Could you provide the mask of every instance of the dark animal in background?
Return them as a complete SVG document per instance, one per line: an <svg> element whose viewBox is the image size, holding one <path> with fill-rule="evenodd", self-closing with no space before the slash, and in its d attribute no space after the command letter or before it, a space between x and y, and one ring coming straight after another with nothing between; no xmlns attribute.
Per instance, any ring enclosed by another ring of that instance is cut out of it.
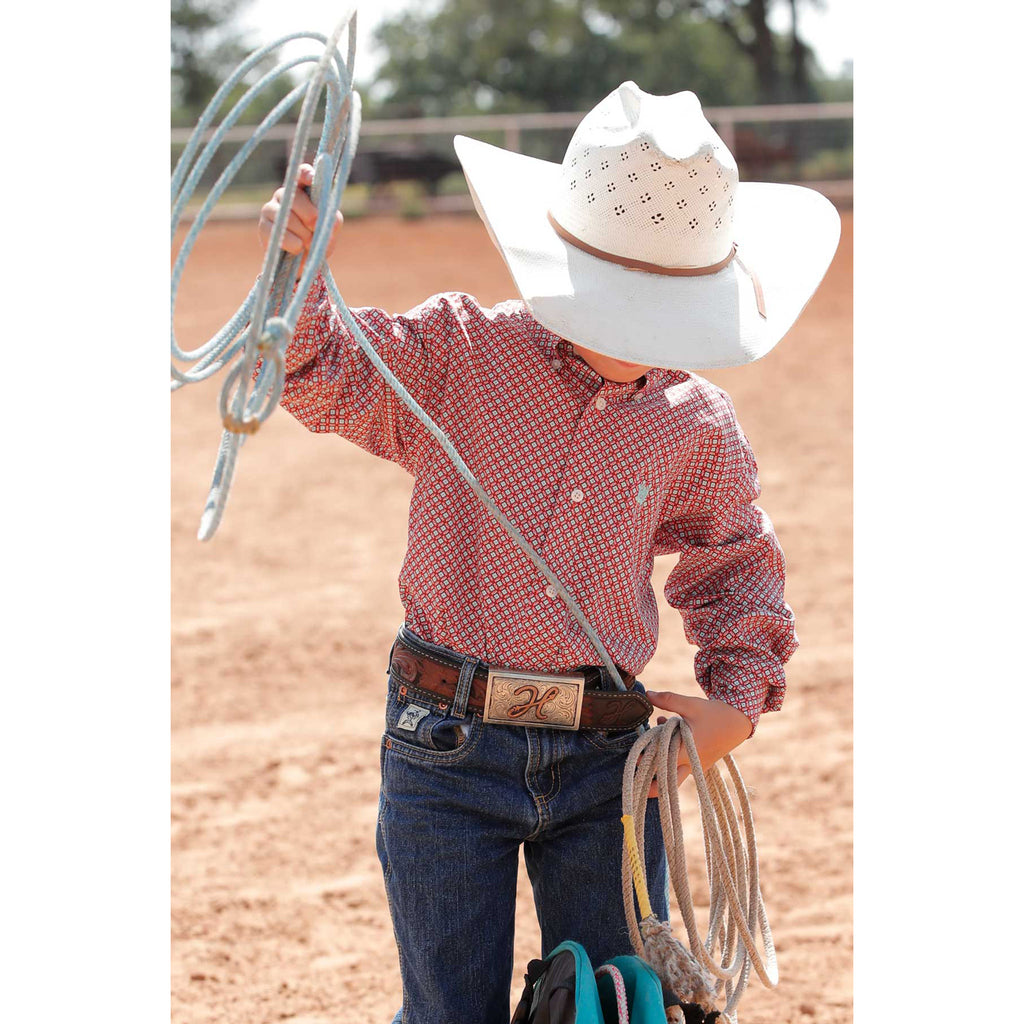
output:
<svg viewBox="0 0 1024 1024"><path fill-rule="evenodd" d="M409 146L400 148L374 149L361 147L356 154L349 179L350 183L361 183L373 186L398 181L415 181L424 185L431 194L436 194L439 182L452 172L461 172L460 166L456 160L425 149Z"/></svg>

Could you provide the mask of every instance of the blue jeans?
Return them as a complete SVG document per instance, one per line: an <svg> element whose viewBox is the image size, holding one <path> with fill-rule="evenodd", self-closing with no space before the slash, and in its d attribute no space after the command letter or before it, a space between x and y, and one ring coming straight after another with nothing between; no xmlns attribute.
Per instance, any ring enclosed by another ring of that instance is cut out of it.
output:
<svg viewBox="0 0 1024 1024"><path fill-rule="evenodd" d="M389 673L385 730L381 746L381 784L376 838L398 951L404 1001L392 1024L508 1024L513 961L513 937L519 848L522 843L541 931L542 957L567 938L581 942L596 967L613 956L632 953L623 906L621 871L621 787L625 757L641 731L588 732L486 724L472 711L461 717L471 675L464 672L459 691L446 710L427 700L401 696L398 677ZM668 878L656 800L648 800L645 825L645 856L652 909L664 921L668 913ZM453 656L403 630L408 642Z"/></svg>

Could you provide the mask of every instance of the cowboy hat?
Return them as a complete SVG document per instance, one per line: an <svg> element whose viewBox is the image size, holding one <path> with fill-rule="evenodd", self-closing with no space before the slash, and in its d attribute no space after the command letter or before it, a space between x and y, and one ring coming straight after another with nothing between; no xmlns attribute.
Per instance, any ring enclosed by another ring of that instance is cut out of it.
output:
<svg viewBox="0 0 1024 1024"><path fill-rule="evenodd" d="M735 159L705 117L693 92L653 97L626 81L588 113L578 125L561 165L511 152L458 135L454 141L476 207L533 317L552 332L609 357L669 369L696 369L742 365L764 356L790 329L827 271L838 244L840 221L834 206L816 191L795 185L739 182Z"/></svg>

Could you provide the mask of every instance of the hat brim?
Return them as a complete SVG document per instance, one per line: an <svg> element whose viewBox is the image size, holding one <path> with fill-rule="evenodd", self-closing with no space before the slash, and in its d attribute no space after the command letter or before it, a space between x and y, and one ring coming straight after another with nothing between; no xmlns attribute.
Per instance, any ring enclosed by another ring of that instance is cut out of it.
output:
<svg viewBox="0 0 1024 1024"><path fill-rule="evenodd" d="M631 269L589 254L559 237L548 220L548 207L561 173L561 165L511 152L458 135L454 141L476 207L532 315L548 330L590 349L621 360L669 369L698 369L743 365L764 356L788 332L824 277L837 248L841 224L835 207L820 193L798 185L740 182L733 236L742 265L755 272L763 290L765 318L759 314L752 278L734 260L718 273L689 277L670 276Z"/></svg>

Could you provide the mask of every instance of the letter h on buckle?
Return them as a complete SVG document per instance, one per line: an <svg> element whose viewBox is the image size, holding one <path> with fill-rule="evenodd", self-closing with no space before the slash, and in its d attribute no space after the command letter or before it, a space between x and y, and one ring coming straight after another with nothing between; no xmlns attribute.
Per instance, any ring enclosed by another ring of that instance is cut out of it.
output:
<svg viewBox="0 0 1024 1024"><path fill-rule="evenodd" d="M575 730L579 730L584 692L584 676L580 674L558 675L526 672L490 667L488 676L483 713L484 722L500 724Z"/></svg>

